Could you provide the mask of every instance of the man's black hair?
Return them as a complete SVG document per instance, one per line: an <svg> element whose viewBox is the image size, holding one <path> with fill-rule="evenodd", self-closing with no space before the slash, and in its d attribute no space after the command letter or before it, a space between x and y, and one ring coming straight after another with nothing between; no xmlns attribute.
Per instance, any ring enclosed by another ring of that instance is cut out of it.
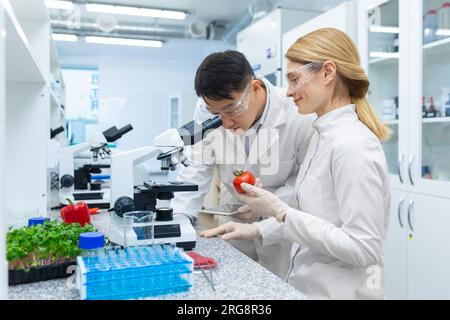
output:
<svg viewBox="0 0 450 320"><path fill-rule="evenodd" d="M195 91L199 97L207 97L212 100L216 101L228 99L233 99L232 92L243 92L250 79L254 78L254 73L250 64L244 55L241 52L230 50L222 52L213 53L206 57L198 68L195 79Z"/></svg>

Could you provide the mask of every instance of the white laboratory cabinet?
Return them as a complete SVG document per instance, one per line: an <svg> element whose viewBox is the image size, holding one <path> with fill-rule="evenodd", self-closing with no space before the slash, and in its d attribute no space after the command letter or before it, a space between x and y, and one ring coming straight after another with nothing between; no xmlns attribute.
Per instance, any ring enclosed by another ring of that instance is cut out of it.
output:
<svg viewBox="0 0 450 320"><path fill-rule="evenodd" d="M50 138L50 129L64 125L64 86L59 67L58 57L51 36L50 20L44 0L2 0L0 4L0 258L0 299L7 297L7 268L5 248L5 234L9 224L19 222L23 224L30 215L47 215L50 202L49 195L48 154L47 149ZM66 144L63 134L58 139L59 143ZM54 85L59 80L58 86Z"/></svg>
<svg viewBox="0 0 450 320"><path fill-rule="evenodd" d="M238 33L237 38L237 50L245 54L256 74L263 75L272 83L276 85L281 85L282 79L281 69L284 58L282 52L282 35L289 30L316 16L320 12L312 11L302 11L278 8L274 10L266 16L255 22Z"/></svg>
<svg viewBox="0 0 450 320"><path fill-rule="evenodd" d="M369 99L378 114L390 127L393 133L392 139L384 144L391 177L392 195L390 225L385 247L385 275L386 299L450 299L450 254L450 240L446 236L450 229L450 26L445 25L441 9L445 1L437 0L362 0L359 7L359 44L362 60L371 81Z"/></svg>
<svg viewBox="0 0 450 320"><path fill-rule="evenodd" d="M357 39L357 6L352 2L346 2L329 10L283 34L282 41L282 56L284 57L291 45L295 43L297 39L315 30L322 28L335 28L347 33L356 43ZM283 59L282 66L282 74L286 75L286 59ZM283 76L282 86L286 86L286 78Z"/></svg>
<svg viewBox="0 0 450 320"><path fill-rule="evenodd" d="M49 192L48 149L50 137L50 129L64 125L64 102L63 82L59 67L58 57L51 36L51 31L49 15L44 0L34 0L31 5L29 0L1 1L1 10L4 17L2 24L6 37L2 37L5 44L3 51L4 57L0 74L2 78L1 84L5 84L5 92L0 96L5 105L4 111L5 123L2 127L5 131L5 150L1 153L6 157L5 166L1 167L6 223L22 223L31 215L47 215L50 203ZM65 138L63 133L57 137L59 143L66 144ZM58 86L54 85L58 79Z"/></svg>
<svg viewBox="0 0 450 320"><path fill-rule="evenodd" d="M6 226L5 222L6 218L5 206L4 202L5 196L5 166L6 160L5 153L6 153L5 124L5 47L5 22L4 11L0 6L0 299L3 300L7 298L7 292L8 288L7 281L7 272L8 268L6 258Z"/></svg>

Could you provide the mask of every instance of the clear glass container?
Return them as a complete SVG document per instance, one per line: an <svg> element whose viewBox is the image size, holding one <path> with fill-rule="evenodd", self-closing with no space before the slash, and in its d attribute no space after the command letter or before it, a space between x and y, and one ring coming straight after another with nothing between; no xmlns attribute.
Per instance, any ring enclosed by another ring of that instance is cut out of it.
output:
<svg viewBox="0 0 450 320"><path fill-rule="evenodd" d="M436 9L429 9L425 14L423 22L423 36L424 34L423 40L424 44L430 43L437 40L437 35L436 33L438 29L438 13Z"/></svg>
<svg viewBox="0 0 450 320"><path fill-rule="evenodd" d="M154 245L154 221L155 213L151 211L133 211L124 214L123 217L124 226L123 233L123 242L125 247L139 245Z"/></svg>
<svg viewBox="0 0 450 320"><path fill-rule="evenodd" d="M445 36L450 36L450 2L444 2L439 10L438 14L439 20L439 24L438 22L439 27L438 31L438 35L442 37Z"/></svg>
<svg viewBox="0 0 450 320"><path fill-rule="evenodd" d="M98 257L99 258L103 258L105 254L105 248L104 250L105 242L105 237L103 233L97 232L88 232L80 234L79 239L79 248L82 250L81 255L90 258Z"/></svg>

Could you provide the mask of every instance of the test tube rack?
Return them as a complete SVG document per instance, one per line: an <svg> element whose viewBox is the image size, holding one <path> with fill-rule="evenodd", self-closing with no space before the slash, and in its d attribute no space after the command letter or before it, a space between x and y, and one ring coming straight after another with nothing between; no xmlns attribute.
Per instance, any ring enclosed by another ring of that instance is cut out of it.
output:
<svg viewBox="0 0 450 320"><path fill-rule="evenodd" d="M168 245L163 245L159 245L110 249L95 255L77 257L77 284L82 300L111 300L134 299L189 291L192 285L193 259L180 248Z"/></svg>

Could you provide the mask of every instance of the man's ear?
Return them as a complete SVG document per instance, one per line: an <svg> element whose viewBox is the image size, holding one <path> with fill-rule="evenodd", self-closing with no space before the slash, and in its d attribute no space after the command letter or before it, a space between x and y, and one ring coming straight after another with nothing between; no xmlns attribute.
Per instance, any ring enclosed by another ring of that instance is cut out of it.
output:
<svg viewBox="0 0 450 320"><path fill-rule="evenodd" d="M323 78L326 84L331 83L336 78L337 74L337 67L335 63L331 61L325 61L323 64L322 72Z"/></svg>
<svg viewBox="0 0 450 320"><path fill-rule="evenodd" d="M251 89L252 91L257 92L260 90L261 90L262 86L260 80L254 79L253 81L252 79Z"/></svg>

